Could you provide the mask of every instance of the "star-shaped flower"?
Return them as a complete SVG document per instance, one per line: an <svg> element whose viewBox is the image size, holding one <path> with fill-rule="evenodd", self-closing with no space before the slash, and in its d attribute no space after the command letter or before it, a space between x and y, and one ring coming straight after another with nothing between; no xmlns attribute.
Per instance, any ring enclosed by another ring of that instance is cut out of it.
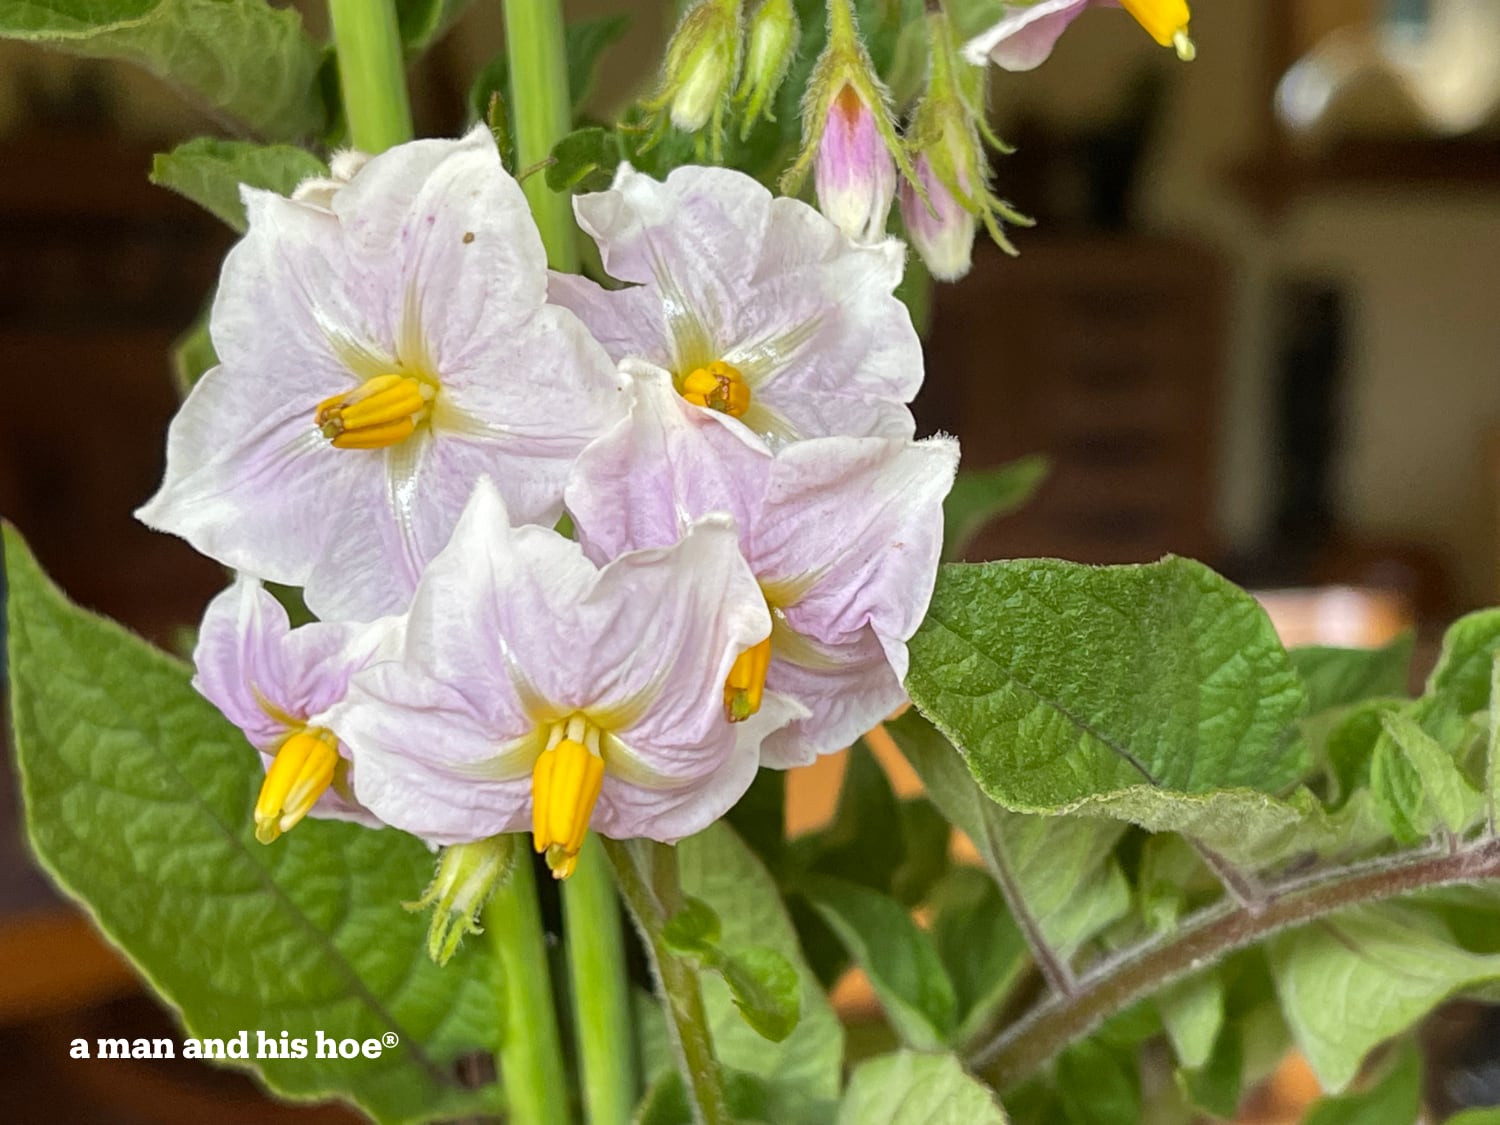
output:
<svg viewBox="0 0 1500 1125"><path fill-rule="evenodd" d="M768 647L737 663L725 685L725 708L732 718L748 715L764 700L789 700L807 709L808 715L768 735L762 752L762 763L783 768L844 747L896 709L905 700L906 642L920 624L934 585L942 538L942 502L952 484L958 461L957 442L944 438L927 439L830 437L786 444L773 453L748 446L705 413L686 406L673 392L669 373L631 365L637 392L631 417L583 453L567 490L567 503L589 557L601 562L627 551L673 544L706 512L730 512L738 525L740 546L773 617Z"/></svg>
<svg viewBox="0 0 1500 1125"><path fill-rule="evenodd" d="M151 526L183 536L199 550L243 572L305 588L306 601L319 616L368 619L405 608L424 564L443 547L477 479L486 474L498 481L517 520L551 522L558 518L563 481L577 452L621 415L625 402L611 361L571 312L545 303L547 280L543 248L520 188L503 170L491 135L480 127L460 141L418 140L369 159L339 188L307 204L245 188L249 232L226 259L209 326L220 365L199 381L170 429L165 483L138 515Z"/></svg>
<svg viewBox="0 0 1500 1125"><path fill-rule="evenodd" d="M749 176L732 170L689 166L677 169L662 183L622 165L612 190L576 198L578 222L598 242L607 271L633 287L608 291L581 277L553 274L549 297L575 311L616 360L638 357L670 371L676 390L691 403L740 420L755 434L796 439L842 433L910 437L915 429L907 405L920 387L923 372L921 347L906 307L892 294L902 275L905 249L895 239L857 245L815 209L795 199L778 198Z"/></svg>
<svg viewBox="0 0 1500 1125"><path fill-rule="evenodd" d="M529 828L559 878L569 874L589 826L614 839L642 836L669 842L700 830L725 813L754 778L763 733L796 713L792 707L769 708L759 725L728 723L722 709L722 683L740 653L764 639L772 627L764 602L739 553L736 532L726 516L699 521L672 547L628 553L599 569L587 559L579 545L542 526L512 527L497 491L482 481L446 548L426 569L407 617L396 624L395 660L372 665L358 676L332 721L357 749L356 796L384 821L440 844L460 843Z"/></svg>

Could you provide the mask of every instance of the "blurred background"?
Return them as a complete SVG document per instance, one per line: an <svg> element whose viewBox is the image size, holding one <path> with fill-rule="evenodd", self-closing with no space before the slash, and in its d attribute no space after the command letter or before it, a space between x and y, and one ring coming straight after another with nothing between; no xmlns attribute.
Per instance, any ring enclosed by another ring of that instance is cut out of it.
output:
<svg viewBox="0 0 1500 1125"><path fill-rule="evenodd" d="M1015 236L1018 260L981 245L970 278L932 292L926 387L916 406L921 430L957 433L970 469L1040 452L1052 469L1032 504L979 537L971 558L1052 555L1093 563L1151 561L1170 551L1200 557L1264 596L1289 643L1380 644L1409 626L1428 638L1461 611L1500 600L1500 0L1200 0L1193 13L1199 61L1183 66L1115 10L1082 17L1039 71L994 77L994 124L1020 151L999 161L997 189L1040 224ZM122 65L68 59L0 43L0 355L9 396L0 412L0 511L26 534L44 566L74 598L169 646L226 578L181 542L146 531L130 517L161 477L164 429L177 403L167 349L200 310L231 235L212 218L145 181L153 153L215 126L159 83ZM0 784L0 1121L138 1123L353 1120L339 1109L272 1109L245 1080L183 1063L70 1062L69 1039L168 1026L125 969L33 871L21 840L10 770ZM419 133L454 134L465 126L468 83L502 45L500 4L478 2L412 75ZM635 10L628 36L604 56L592 108L606 118L640 91L669 29L673 5L643 0L568 0L570 19ZM793 823L811 827L830 811L841 767L833 760L793 784ZM1296 1073L1246 1107L1244 1121L1297 1121L1305 1088ZM299 4L314 31L325 25L318 3Z"/></svg>

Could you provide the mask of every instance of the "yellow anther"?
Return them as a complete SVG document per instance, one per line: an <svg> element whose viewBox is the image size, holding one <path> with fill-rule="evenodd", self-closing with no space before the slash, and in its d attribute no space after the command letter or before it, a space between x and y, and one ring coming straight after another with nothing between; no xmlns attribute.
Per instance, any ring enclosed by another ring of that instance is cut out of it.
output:
<svg viewBox="0 0 1500 1125"><path fill-rule="evenodd" d="M293 827L305 816L332 783L340 761L337 738L329 730L315 728L300 730L284 741L278 749L264 780L254 810L255 834L258 841L267 845Z"/></svg>
<svg viewBox="0 0 1500 1125"><path fill-rule="evenodd" d="M726 716L730 722L740 722L755 714L761 706L766 678L771 656L771 637L747 649L739 655L726 678L724 690L724 701Z"/></svg>
<svg viewBox="0 0 1500 1125"><path fill-rule="evenodd" d="M386 374L369 379L353 390L327 399L318 404L314 419L323 434L335 447L345 449L379 449L396 444L410 436L427 414L433 392L431 386L414 377L394 374Z"/></svg>
<svg viewBox="0 0 1500 1125"><path fill-rule="evenodd" d="M598 746L598 732L577 717L553 728L548 748L539 756L533 770L532 783L534 849L544 854L555 879L566 879L576 867L577 857L587 833L593 810L601 791L605 768Z"/></svg>
<svg viewBox="0 0 1500 1125"><path fill-rule="evenodd" d="M695 369L681 380L681 393L687 401L699 406L714 409L738 418L748 411L751 400L750 388L738 370L721 360L716 360L705 367Z"/></svg>
<svg viewBox="0 0 1500 1125"><path fill-rule="evenodd" d="M1190 61L1195 57L1196 49L1188 34L1190 12L1187 0L1120 0L1121 4L1160 45L1173 47L1183 61Z"/></svg>

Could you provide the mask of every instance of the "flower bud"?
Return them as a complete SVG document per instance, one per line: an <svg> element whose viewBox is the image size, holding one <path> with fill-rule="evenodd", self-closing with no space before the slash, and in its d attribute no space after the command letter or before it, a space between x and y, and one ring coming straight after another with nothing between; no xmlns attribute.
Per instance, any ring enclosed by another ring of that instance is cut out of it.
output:
<svg viewBox="0 0 1500 1125"><path fill-rule="evenodd" d="M977 217L959 201L934 172L926 154L919 154L914 162L917 175L928 197L925 202L910 182L903 181L900 187L901 214L911 243L935 279L942 281L955 281L967 274L971 266L972 246L977 228ZM968 187L960 174L959 188Z"/></svg>
<svg viewBox="0 0 1500 1125"><path fill-rule="evenodd" d="M440 854L434 877L420 900L405 905L408 910L433 909L428 939L428 954L439 965L446 964L466 934L483 932L477 917L492 894L509 878L514 863L516 836L508 834L443 848Z"/></svg>
<svg viewBox="0 0 1500 1125"><path fill-rule="evenodd" d="M872 241L882 237L895 192L896 174L894 159L880 132L874 111L852 84L845 84L829 105L814 165L815 185L820 211L856 241Z"/></svg>
<svg viewBox="0 0 1500 1125"><path fill-rule="evenodd" d="M792 0L764 0L750 21L747 53L740 87L736 94L737 100L746 103L742 135L746 136L762 114L769 120L774 120L770 107L796 52L800 29Z"/></svg>
<svg viewBox="0 0 1500 1125"><path fill-rule="evenodd" d="M703 0L685 14L673 35L666 54L661 92L654 104L657 108L668 105L672 124L687 133L701 130L720 110L734 81L739 59L741 33L738 3L733 0Z"/></svg>

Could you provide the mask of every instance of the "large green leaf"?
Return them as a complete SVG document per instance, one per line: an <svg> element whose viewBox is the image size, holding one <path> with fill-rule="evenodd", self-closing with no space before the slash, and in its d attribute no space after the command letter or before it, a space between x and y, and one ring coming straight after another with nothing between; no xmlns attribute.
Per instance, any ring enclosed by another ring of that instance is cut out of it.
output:
<svg viewBox="0 0 1500 1125"><path fill-rule="evenodd" d="M314 154L292 145L262 145L204 137L195 139L154 157L151 181L186 196L218 217L238 233L246 231L246 217L240 194L241 184L289 195L299 182L311 176L327 175L327 166Z"/></svg>
<svg viewBox="0 0 1500 1125"><path fill-rule="evenodd" d="M1458 620L1445 633L1439 659L1426 685L1426 694L1451 697L1461 714L1467 715L1482 710L1488 705L1493 661L1500 648L1500 609L1487 609L1472 613Z"/></svg>
<svg viewBox="0 0 1500 1125"><path fill-rule="evenodd" d="M1127 818L1154 830L1172 826L1172 805L1186 804L1182 815L1207 830L1229 793L1235 816L1271 818L1277 829L1300 818L1301 809L1277 807L1271 797L1290 788L1309 768L1309 755L1290 727L1305 705L1305 693L1268 619L1254 599L1198 563L1173 557L1158 564L1101 568L1044 560L944 566L926 620L910 643L911 669L906 683L913 699L963 753L978 783L991 798L1017 811L1048 813L1073 811Z"/></svg>
<svg viewBox="0 0 1500 1125"><path fill-rule="evenodd" d="M431 877L433 859L424 845L406 834L328 821L307 821L270 847L255 843L250 814L262 774L257 754L189 684L190 669L111 623L69 605L43 575L15 531L5 528L9 647L15 741L30 836L36 855L60 886L79 901L164 998L179 1010L190 1036L222 1038L259 1030L315 1040L318 1029L340 1039L396 1038L378 1059L251 1060L270 1089L294 1099L349 1097L382 1122L425 1121L436 1115L457 1116L496 1105L495 1091L465 1092L453 1077L455 1059L475 1051L492 1052L497 1043L497 963L483 944L466 949L443 971L425 955L426 920L403 909Z"/></svg>
<svg viewBox="0 0 1500 1125"><path fill-rule="evenodd" d="M779 1043L770 1043L745 1022L726 983L714 975L703 978L702 987L719 1060L727 1067L764 1078L784 1098L800 1097L804 1102L829 1101L837 1097L843 1052L843 1030L818 983L802 957L792 925L781 903L775 884L751 851L723 822L677 845L683 893L707 903L720 920L719 942L726 950L760 946L774 950L793 966L801 981L800 1017L794 1030Z"/></svg>
<svg viewBox="0 0 1500 1125"><path fill-rule="evenodd" d="M910 710L886 727L921 779L928 794L946 816L970 838L991 871L1000 876L1007 868L1049 945L1065 957L1072 955L1080 946L1129 911L1130 888L1110 852L1124 829L1109 820L1083 817L1043 817L1013 813L995 803L977 787L954 748L920 715Z"/></svg>
<svg viewBox="0 0 1500 1125"><path fill-rule="evenodd" d="M1479 955L1458 947L1442 920L1411 905L1391 903L1356 908L1273 939L1267 946L1283 1010L1294 1036L1326 1090L1339 1093L1354 1079L1365 1056L1374 1046L1406 1031L1452 993L1500 979L1500 955Z"/></svg>
<svg viewBox="0 0 1500 1125"><path fill-rule="evenodd" d="M853 1073L835 1125L1006 1125L1007 1117L989 1089L969 1076L957 1058L949 1054L922 1054L906 1051L866 1060Z"/></svg>
<svg viewBox="0 0 1500 1125"><path fill-rule="evenodd" d="M940 1050L954 1031L957 1017L957 1000L953 985L929 936L917 926L903 906L887 896L854 883L827 877L812 877L803 889L808 899L867 974L893 1029L905 1044L920 1050Z"/></svg>
<svg viewBox="0 0 1500 1125"><path fill-rule="evenodd" d="M135 64L269 139L296 139L316 134L323 125L325 112L317 79L323 51L305 32L296 10L272 7L263 0L5 0L0 5L0 37L19 39L83 57L121 59Z"/></svg>

